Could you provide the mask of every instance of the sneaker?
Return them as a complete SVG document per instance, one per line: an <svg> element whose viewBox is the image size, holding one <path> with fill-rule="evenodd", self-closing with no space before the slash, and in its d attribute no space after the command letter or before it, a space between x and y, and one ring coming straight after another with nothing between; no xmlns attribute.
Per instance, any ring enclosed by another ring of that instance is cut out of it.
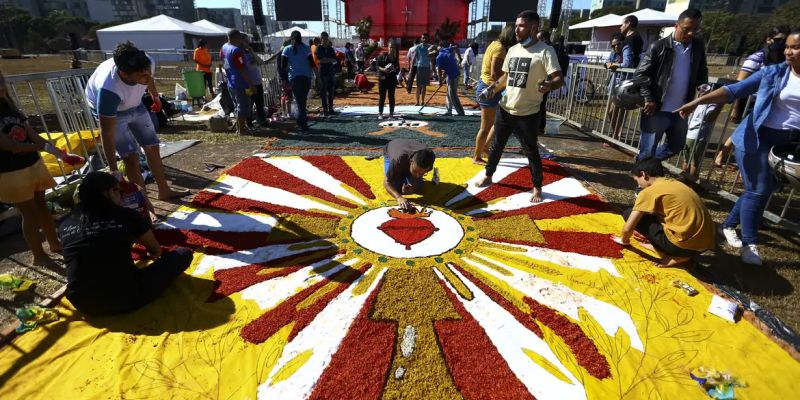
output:
<svg viewBox="0 0 800 400"><path fill-rule="evenodd" d="M727 242L731 247L738 248L742 248L742 242L734 228L726 227L722 227L722 233L725 238Z"/></svg>
<svg viewBox="0 0 800 400"><path fill-rule="evenodd" d="M382 120L384 119L383 115L379 115L377 118L378 120Z"/></svg>
<svg viewBox="0 0 800 400"><path fill-rule="evenodd" d="M750 244L743 247L741 251L741 259L745 264L756 265L762 265L761 259L759 255L757 245L754 244Z"/></svg>

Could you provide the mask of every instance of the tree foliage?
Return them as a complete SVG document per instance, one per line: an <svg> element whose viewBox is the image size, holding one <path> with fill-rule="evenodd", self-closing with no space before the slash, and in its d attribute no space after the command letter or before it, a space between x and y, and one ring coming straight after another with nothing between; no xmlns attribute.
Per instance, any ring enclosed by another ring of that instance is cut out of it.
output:
<svg viewBox="0 0 800 400"><path fill-rule="evenodd" d="M721 11L708 11L703 14L702 29L703 35L706 45L706 51L716 53L727 53L732 46L736 36L735 28L736 16L730 13Z"/></svg>
<svg viewBox="0 0 800 400"><path fill-rule="evenodd" d="M609 6L598 9L591 12L590 18L594 19L600 17L610 14L616 14L621 16L632 13L638 10L634 7L628 6Z"/></svg>
<svg viewBox="0 0 800 400"><path fill-rule="evenodd" d="M71 15L62 9L51 12L46 18L31 16L27 10L15 7L0 7L0 47L12 47L24 51L53 51L68 50L72 45L81 45L81 40L92 39L86 35L90 32L94 33L101 24ZM102 24L109 26L116 23Z"/></svg>

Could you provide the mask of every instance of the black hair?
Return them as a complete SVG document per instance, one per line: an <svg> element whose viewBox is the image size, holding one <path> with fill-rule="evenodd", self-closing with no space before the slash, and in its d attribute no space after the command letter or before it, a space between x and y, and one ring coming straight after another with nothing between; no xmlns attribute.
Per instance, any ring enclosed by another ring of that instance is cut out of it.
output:
<svg viewBox="0 0 800 400"><path fill-rule="evenodd" d="M119 186L119 183L113 175L105 172L96 171L88 174L83 178L78 190L78 194L80 201L79 205L83 211L84 215L93 216L102 216L107 214L112 210L117 207L104 193Z"/></svg>
<svg viewBox="0 0 800 400"><path fill-rule="evenodd" d="M637 28L639 23L638 18L634 15L629 15L625 17L624 16L623 22L625 22L629 23L630 27L635 28Z"/></svg>
<svg viewBox="0 0 800 400"><path fill-rule="evenodd" d="M473 49L474 52L477 53L479 49L479 46L477 42L472 42L469 47Z"/></svg>
<svg viewBox="0 0 800 400"><path fill-rule="evenodd" d="M689 8L680 13L680 14L677 21L681 21L687 18L696 19L702 19L702 15L701 11L695 8Z"/></svg>
<svg viewBox="0 0 800 400"><path fill-rule="evenodd" d="M765 36L765 38L771 38L778 34L784 34L788 36L789 35L791 30L789 26L783 25L779 25L781 26L776 26L771 29Z"/></svg>
<svg viewBox="0 0 800 400"><path fill-rule="evenodd" d="M151 65L151 61L144 52L135 47L133 43L127 40L126 42L118 44L114 50L113 55L114 63L119 70L127 73L131 73L143 71L149 69Z"/></svg>
<svg viewBox="0 0 800 400"><path fill-rule="evenodd" d="M436 156L434 152L428 148L416 151L412 154L411 159L416 165L424 169L428 170L432 168L434 164Z"/></svg>
<svg viewBox="0 0 800 400"><path fill-rule="evenodd" d="M502 30L498 40L505 49L507 49L517 44L516 36L515 34L515 30L513 26L507 25Z"/></svg>
<svg viewBox="0 0 800 400"><path fill-rule="evenodd" d="M547 30L539 30L537 34L541 35L543 41L548 41L551 39L551 35L549 31Z"/></svg>
<svg viewBox="0 0 800 400"><path fill-rule="evenodd" d="M787 36L787 37L789 36L800 35L800 28L795 29L791 30Z"/></svg>
<svg viewBox="0 0 800 400"><path fill-rule="evenodd" d="M301 43L302 45L302 37L300 31L296 30L295 30L290 33L290 38L292 45L294 54L298 53L297 52L297 48Z"/></svg>
<svg viewBox="0 0 800 400"><path fill-rule="evenodd" d="M535 11L531 10L524 10L517 15L517 18L521 18L525 19L530 22L534 22L537 24L535 25L540 25L540 16Z"/></svg>
<svg viewBox="0 0 800 400"><path fill-rule="evenodd" d="M204 39L200 39L197 46L200 47L205 47L207 45L207 41Z"/></svg>
<svg viewBox="0 0 800 400"><path fill-rule="evenodd" d="M352 47L352 43L348 42L346 42L345 47L346 48L350 48Z"/></svg>
<svg viewBox="0 0 800 400"><path fill-rule="evenodd" d="M664 170L661 162L653 157L648 157L638 161L632 168L630 172L632 176L641 176L642 173L646 173L650 177L664 177Z"/></svg>
<svg viewBox="0 0 800 400"><path fill-rule="evenodd" d="M327 37L330 35L326 32L324 31L320 33L320 37Z"/></svg>
<svg viewBox="0 0 800 400"><path fill-rule="evenodd" d="M611 35L610 41L612 41L615 39L622 41L624 41L624 35L620 32L616 32Z"/></svg>
<svg viewBox="0 0 800 400"><path fill-rule="evenodd" d="M234 41L242 38L242 33L236 29L232 29L227 33L227 37L229 41Z"/></svg>
<svg viewBox="0 0 800 400"><path fill-rule="evenodd" d="M414 39L414 43L415 45L420 43L421 41L419 37L418 37Z"/></svg>

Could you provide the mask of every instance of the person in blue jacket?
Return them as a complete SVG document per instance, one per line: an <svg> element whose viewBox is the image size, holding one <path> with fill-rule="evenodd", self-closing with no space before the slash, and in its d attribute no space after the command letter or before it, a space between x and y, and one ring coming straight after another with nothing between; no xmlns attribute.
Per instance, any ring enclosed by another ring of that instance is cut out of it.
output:
<svg viewBox="0 0 800 400"><path fill-rule="evenodd" d="M716 103L720 104L757 93L754 109L736 129L732 135L735 151L735 158L740 170L745 189L722 226L722 231L729 245L741 248L742 261L748 264L761 265L761 260L758 250L758 229L768 200L776 187L776 180L768 161L772 146L800 141L800 28L791 32L787 38L785 50L785 62L764 67L744 80L717 89L682 106L676 111L685 118L700 104ZM740 224L742 235L740 240L735 229Z"/></svg>
<svg viewBox="0 0 800 400"><path fill-rule="evenodd" d="M459 116L465 115L463 108L458 97L458 78L460 74L460 68L453 49L443 41L439 53L436 58L436 63L437 67L440 72L439 77L446 75L447 87L447 94L446 98L447 112L445 115L452 115L453 107Z"/></svg>

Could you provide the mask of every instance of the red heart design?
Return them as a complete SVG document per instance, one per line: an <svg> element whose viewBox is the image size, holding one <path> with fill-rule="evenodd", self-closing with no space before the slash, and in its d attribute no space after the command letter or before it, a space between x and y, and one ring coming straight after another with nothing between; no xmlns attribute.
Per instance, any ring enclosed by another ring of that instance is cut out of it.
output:
<svg viewBox="0 0 800 400"><path fill-rule="evenodd" d="M439 230L429 220L420 218L412 219L392 219L383 223L378 229L382 231L393 239L398 243L405 245L406 250L410 250L412 245L419 243L430 237L434 232Z"/></svg>

